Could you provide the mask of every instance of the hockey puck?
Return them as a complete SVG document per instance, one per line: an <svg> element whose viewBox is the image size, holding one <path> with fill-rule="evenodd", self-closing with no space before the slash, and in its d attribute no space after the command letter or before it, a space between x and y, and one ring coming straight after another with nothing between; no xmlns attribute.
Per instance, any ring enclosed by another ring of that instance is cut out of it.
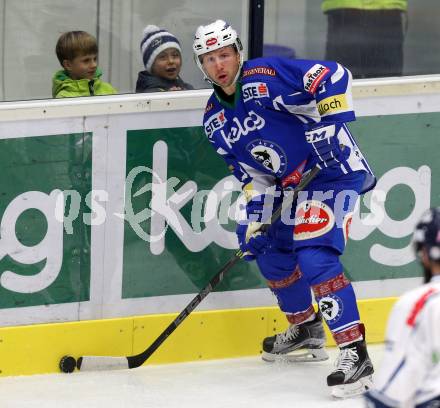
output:
<svg viewBox="0 0 440 408"><path fill-rule="evenodd" d="M76 361L74 357L70 356L67 355L62 357L59 363L59 367L62 372L67 373L72 373L75 369L76 365Z"/></svg>

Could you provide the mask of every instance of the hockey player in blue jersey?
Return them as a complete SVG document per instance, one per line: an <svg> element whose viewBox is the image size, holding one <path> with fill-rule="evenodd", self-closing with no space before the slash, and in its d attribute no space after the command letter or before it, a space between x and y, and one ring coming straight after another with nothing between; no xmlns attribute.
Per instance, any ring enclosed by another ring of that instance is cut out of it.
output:
<svg viewBox="0 0 440 408"><path fill-rule="evenodd" d="M355 120L352 103L350 71L336 62L271 58L260 58L244 62L241 42L233 28L222 20L197 28L193 47L196 63L215 90L207 103L203 121L206 135L219 155L223 157L231 171L243 184L243 191L246 198L246 220L237 223L238 241L247 261L255 260L290 324L286 331L263 340L263 359L269 361L288 357L295 361L323 360L328 358L324 349L325 335L321 320L323 316L340 350L334 370L326 379L335 397L344 397L364 392L370 386L373 367L367 352L364 327L361 322L352 285L344 275L340 257L344 250L352 213L358 196L374 187L375 178L345 123ZM321 170L299 198L294 208L273 224L265 234L260 233L261 222L267 219L268 208L272 209L280 205L287 191L298 184L302 176L317 165ZM312 304L312 291L321 313L316 314Z"/></svg>

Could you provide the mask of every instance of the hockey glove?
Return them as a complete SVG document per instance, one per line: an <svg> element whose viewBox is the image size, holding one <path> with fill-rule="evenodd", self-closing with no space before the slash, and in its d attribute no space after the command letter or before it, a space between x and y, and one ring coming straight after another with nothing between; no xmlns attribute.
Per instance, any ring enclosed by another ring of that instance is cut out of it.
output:
<svg viewBox="0 0 440 408"><path fill-rule="evenodd" d="M305 132L306 140L312 147L312 156L316 161L317 166L321 169L338 165L345 157L341 147L336 136L336 124L324 126L323 125L310 129Z"/></svg>
<svg viewBox="0 0 440 408"><path fill-rule="evenodd" d="M240 249L244 254L244 259L247 261L252 261L259 255L264 254L270 245L270 239L266 234L259 231L262 225L262 217L267 214L263 214L265 197L264 195L256 198L247 203L246 210L247 220L238 223L237 225L236 232Z"/></svg>

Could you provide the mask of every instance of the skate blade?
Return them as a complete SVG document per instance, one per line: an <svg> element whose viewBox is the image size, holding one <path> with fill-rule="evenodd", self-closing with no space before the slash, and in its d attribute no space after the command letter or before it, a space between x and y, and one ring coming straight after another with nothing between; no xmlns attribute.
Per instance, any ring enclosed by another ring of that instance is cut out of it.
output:
<svg viewBox="0 0 440 408"><path fill-rule="evenodd" d="M316 362L328 360L329 356L323 347L316 349L305 349L295 351L287 354L278 354L268 353L263 351L262 355L262 359L267 362L295 362L293 363L302 362Z"/></svg>
<svg viewBox="0 0 440 408"><path fill-rule="evenodd" d="M373 387L372 376L363 377L354 383L338 385L332 387L331 393L334 398L343 399L349 398L361 395Z"/></svg>

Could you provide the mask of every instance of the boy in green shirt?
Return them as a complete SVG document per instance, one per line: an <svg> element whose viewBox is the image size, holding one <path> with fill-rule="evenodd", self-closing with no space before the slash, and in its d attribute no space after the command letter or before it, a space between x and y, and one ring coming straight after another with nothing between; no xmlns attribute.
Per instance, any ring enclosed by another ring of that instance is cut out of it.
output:
<svg viewBox="0 0 440 408"><path fill-rule="evenodd" d="M101 80L102 71L97 67L98 48L96 40L93 36L86 32L82 31L70 31L62 34L58 40L56 47L56 53L59 61L63 69L56 72L53 77L52 84L52 97L57 98L87 96L117 94L116 90L112 85Z"/></svg>

